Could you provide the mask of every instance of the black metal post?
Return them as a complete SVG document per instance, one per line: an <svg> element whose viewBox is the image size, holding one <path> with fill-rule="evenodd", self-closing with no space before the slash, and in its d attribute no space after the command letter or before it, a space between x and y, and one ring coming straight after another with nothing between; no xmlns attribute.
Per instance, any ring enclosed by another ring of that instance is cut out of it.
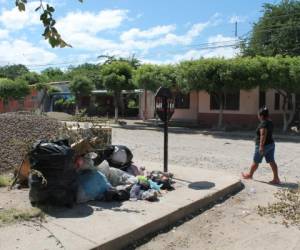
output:
<svg viewBox="0 0 300 250"><path fill-rule="evenodd" d="M165 121L164 122L164 172L168 172L168 123L167 102L167 98L164 98L163 102L164 108Z"/></svg>

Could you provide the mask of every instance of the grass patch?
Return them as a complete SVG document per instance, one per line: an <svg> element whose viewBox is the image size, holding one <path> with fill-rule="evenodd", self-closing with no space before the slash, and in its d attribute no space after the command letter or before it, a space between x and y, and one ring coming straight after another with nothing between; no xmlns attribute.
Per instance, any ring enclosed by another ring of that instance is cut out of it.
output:
<svg viewBox="0 0 300 250"><path fill-rule="evenodd" d="M45 215L41 210L37 208L33 208L25 210L20 210L13 208L12 209L8 209L0 210L0 226L6 224L11 224L16 223L22 221L29 221L33 219L35 219L44 220L45 216Z"/></svg>
<svg viewBox="0 0 300 250"><path fill-rule="evenodd" d="M0 187L6 187L11 185L12 181L12 179L8 176L4 175L0 175Z"/></svg>

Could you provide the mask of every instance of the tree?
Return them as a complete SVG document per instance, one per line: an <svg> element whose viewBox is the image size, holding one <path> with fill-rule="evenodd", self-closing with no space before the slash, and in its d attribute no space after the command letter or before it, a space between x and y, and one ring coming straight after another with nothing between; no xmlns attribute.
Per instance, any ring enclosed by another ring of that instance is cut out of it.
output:
<svg viewBox="0 0 300 250"><path fill-rule="evenodd" d="M158 88L162 83L161 75L159 66L150 64L145 64L141 66L134 72L133 81L136 87L146 90L156 91Z"/></svg>
<svg viewBox="0 0 300 250"><path fill-rule="evenodd" d="M57 81L60 81L69 80L65 73L60 69L58 68L54 68L50 67L45 69L41 72L41 74L42 76L48 78L50 82L51 81L53 82Z"/></svg>
<svg viewBox="0 0 300 250"><path fill-rule="evenodd" d="M283 114L283 132L286 132L294 117L296 109L295 94L300 93L300 69L299 71L300 63L300 57L284 57L278 56L276 57L260 58L261 66L264 70L264 75L262 83L260 88L267 89L275 89L280 96L283 100L282 106Z"/></svg>
<svg viewBox="0 0 300 250"><path fill-rule="evenodd" d="M74 94L76 103L76 113L78 113L78 111L81 105L80 104L80 99L84 96L89 96L94 88L95 87L93 83L87 77L81 76L76 76L71 82L69 86L70 89L73 94Z"/></svg>
<svg viewBox="0 0 300 250"><path fill-rule="evenodd" d="M295 56L300 54L300 2L293 0L284 0L277 4L264 4L263 9L263 15L258 22L254 24L252 32L249 39L244 40L241 44L241 48L243 56L253 56L258 55L265 56L288 55Z"/></svg>
<svg viewBox="0 0 300 250"><path fill-rule="evenodd" d="M122 61L114 61L109 64L102 65L101 72L104 87L110 92L112 92L114 97L115 115L115 122L119 121L118 120L118 101L120 98L122 91L122 90L126 90L133 89L134 87L132 83L132 67L128 62Z"/></svg>
<svg viewBox="0 0 300 250"><path fill-rule="evenodd" d="M30 90L28 85L23 81L19 80L16 80L14 81L10 79L0 78L0 98L1 98L6 102L11 98L18 100L21 99L27 95L28 95Z"/></svg>
<svg viewBox="0 0 300 250"><path fill-rule="evenodd" d="M44 4L42 0L40 0L35 11L39 11L41 12L40 19L44 27L44 33L42 34L47 41L48 39L48 41L53 48L58 47L62 48L67 46L71 48L71 45L64 41L59 33L55 27L56 22L54 18L53 17L53 13L55 12L55 8L47 3L48 4ZM21 11L25 11L26 9L27 0L16 0L15 3L16 7ZM79 2L83 2L83 0L78 0Z"/></svg>
<svg viewBox="0 0 300 250"><path fill-rule="evenodd" d="M0 78L6 78L14 80L19 77L29 72L29 71L27 67L21 64L18 64L14 65L8 65L1 67L0 68Z"/></svg>
<svg viewBox="0 0 300 250"><path fill-rule="evenodd" d="M40 83L45 83L49 81L48 77L44 75L41 75L35 72L29 72L19 77L19 79L25 81L28 85L32 85Z"/></svg>
<svg viewBox="0 0 300 250"><path fill-rule="evenodd" d="M141 66L141 64L140 60L135 57L135 55L133 55L129 57L121 57L106 55L102 55L98 56L99 59L103 58L106 60L102 63L105 65L106 64L111 64L112 62L119 61L126 62L130 64L134 69L136 69Z"/></svg>
<svg viewBox="0 0 300 250"><path fill-rule="evenodd" d="M97 89L102 89L104 88L103 83L101 78L100 69L100 65L86 63L75 67L70 67L66 73L66 77L70 79L72 79L76 76L85 76L90 79Z"/></svg>
<svg viewBox="0 0 300 250"><path fill-rule="evenodd" d="M204 90L214 97L218 104L219 108L218 123L217 127L220 129L223 125L224 97L226 93L234 91L240 91L240 89L248 89L255 88L258 84L259 75L257 71L259 68L259 63L253 59L248 58L244 59L239 58L226 60L227 59L219 59L216 58L212 59L202 59L194 61L189 61L183 62L179 65L178 70L177 80L180 88L187 91L194 90Z"/></svg>

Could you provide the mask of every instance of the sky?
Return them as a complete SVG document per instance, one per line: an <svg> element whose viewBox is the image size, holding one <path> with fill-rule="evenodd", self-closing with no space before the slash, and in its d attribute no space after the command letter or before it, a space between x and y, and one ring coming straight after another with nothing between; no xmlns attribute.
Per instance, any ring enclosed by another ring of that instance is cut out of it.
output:
<svg viewBox="0 0 300 250"><path fill-rule="evenodd" d="M262 7L264 3L275 3L279 1L257 0L132 0L84 0L83 4L76 0L48 0L48 3L55 7L55 18L57 22L56 26L65 41L72 45L72 48L52 48L42 36L43 28L39 18L40 13L35 11L40 1L28 1L26 12L20 13L14 6L15 0L0 0L0 65L15 64L25 64L30 70L39 71L47 67L58 67L63 69L71 65L78 65L84 63L98 63L100 55L110 55L128 57L133 55L145 63L155 63L160 64L177 63L183 60L196 59L202 57L223 57L228 58L236 56L239 51L232 46L238 40L248 35L254 22L257 22L262 13ZM237 22L237 34L235 34L235 22Z"/></svg>

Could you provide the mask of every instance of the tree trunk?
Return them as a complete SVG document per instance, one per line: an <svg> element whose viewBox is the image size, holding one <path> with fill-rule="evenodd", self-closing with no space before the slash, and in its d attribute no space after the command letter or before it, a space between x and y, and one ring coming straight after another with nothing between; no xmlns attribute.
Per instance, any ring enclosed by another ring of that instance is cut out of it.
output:
<svg viewBox="0 0 300 250"><path fill-rule="evenodd" d="M217 128L220 129L222 129L223 123L223 118L224 104L223 95L222 93L218 95L219 102L220 106L219 105L220 109L219 107L218 123Z"/></svg>
<svg viewBox="0 0 300 250"><path fill-rule="evenodd" d="M75 97L75 104L76 102L75 107L75 114L78 115L79 113L80 106L79 103L80 99L79 101L79 97L77 94Z"/></svg>
<svg viewBox="0 0 300 250"><path fill-rule="evenodd" d="M286 133L288 129L294 118L296 111L296 105L294 96L291 94L284 96L283 109L283 132ZM291 103L292 107L292 111L288 110L288 103Z"/></svg>
<svg viewBox="0 0 300 250"><path fill-rule="evenodd" d="M114 95L114 100L115 114L114 122L117 123L118 121L118 111L119 113L118 106L118 100L119 94L115 92Z"/></svg>
<svg viewBox="0 0 300 250"><path fill-rule="evenodd" d="M124 97L122 93L120 94L118 100L119 98L119 103L121 110L122 117L124 117L125 109Z"/></svg>
<svg viewBox="0 0 300 250"><path fill-rule="evenodd" d="M144 104L143 117L143 121L146 121L147 119L147 94L148 96L147 90L148 89L144 88ZM156 115L156 112L155 113Z"/></svg>

